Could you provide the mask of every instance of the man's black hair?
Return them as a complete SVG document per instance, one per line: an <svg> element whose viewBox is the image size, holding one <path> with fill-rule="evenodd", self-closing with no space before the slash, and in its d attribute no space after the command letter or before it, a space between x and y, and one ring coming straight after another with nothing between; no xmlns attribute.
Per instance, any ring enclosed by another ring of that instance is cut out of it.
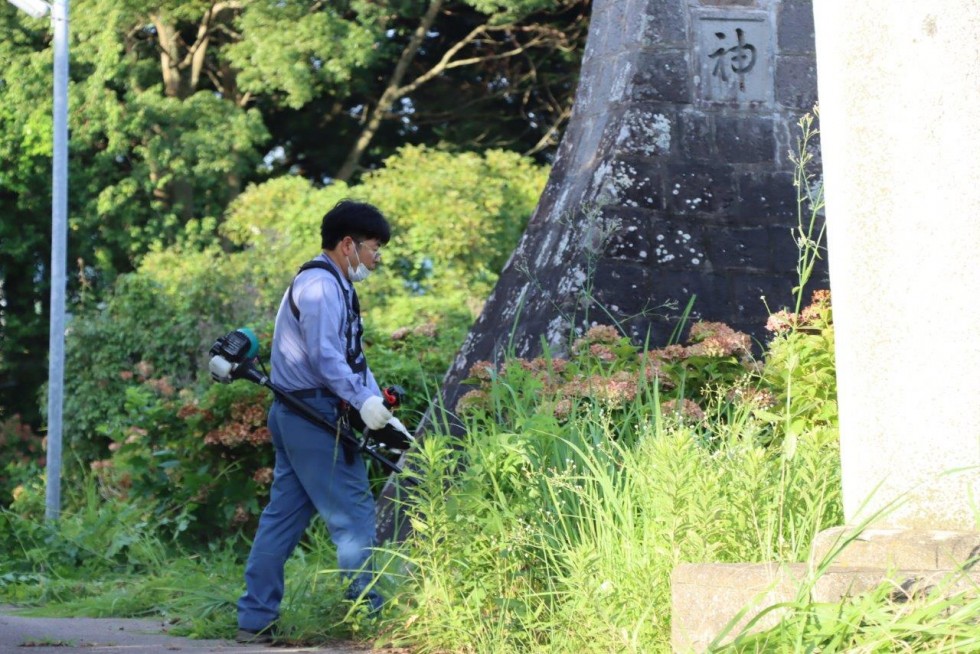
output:
<svg viewBox="0 0 980 654"><path fill-rule="evenodd" d="M378 208L368 203L344 199L324 215L321 224L321 248L331 251L344 237L349 236L358 242L371 239L376 239L383 245L389 241L391 233L390 225Z"/></svg>

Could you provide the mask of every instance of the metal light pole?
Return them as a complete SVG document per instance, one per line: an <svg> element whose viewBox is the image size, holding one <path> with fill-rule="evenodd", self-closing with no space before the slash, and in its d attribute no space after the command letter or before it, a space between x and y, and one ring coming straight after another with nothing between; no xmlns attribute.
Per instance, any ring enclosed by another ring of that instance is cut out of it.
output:
<svg viewBox="0 0 980 654"><path fill-rule="evenodd" d="M49 366L46 508L46 520L57 520L60 514L63 399L64 393L64 349L67 242L67 191L68 129L67 124L68 92L68 35L69 29L68 0L54 0L52 4L39 0L7 0L12 4L35 18L40 18L50 13L53 33L54 66L53 103L52 228L49 352Z"/></svg>

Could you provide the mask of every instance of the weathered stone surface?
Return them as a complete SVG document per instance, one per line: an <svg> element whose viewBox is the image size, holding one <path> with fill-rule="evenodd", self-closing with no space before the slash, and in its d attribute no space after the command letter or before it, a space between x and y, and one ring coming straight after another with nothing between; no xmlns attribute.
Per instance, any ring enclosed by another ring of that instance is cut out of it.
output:
<svg viewBox="0 0 980 654"><path fill-rule="evenodd" d="M688 74L690 53L679 51L640 52L636 55L633 76L628 91L628 101L640 105L660 102L686 104L691 102L691 80Z"/></svg>
<svg viewBox="0 0 980 654"><path fill-rule="evenodd" d="M814 19L812 5L810 0L784 0L778 11L778 23L777 32L779 51L784 54L793 54L812 55L815 49Z"/></svg>
<svg viewBox="0 0 980 654"><path fill-rule="evenodd" d="M620 159L612 163L608 174L603 177L603 187L599 194L601 203L629 208L664 209L663 179L660 167L650 165L649 161L639 158L629 159Z"/></svg>
<svg viewBox="0 0 980 654"><path fill-rule="evenodd" d="M656 158L669 156L672 151L674 125L676 120L672 111L666 110L656 111L637 108L625 111L620 120L615 136L615 150L618 155L625 157L637 157Z"/></svg>
<svg viewBox="0 0 980 654"><path fill-rule="evenodd" d="M675 160L705 163L717 161L718 156L714 141L714 124L713 115L699 110L688 109L678 114L677 119L677 146L672 152Z"/></svg>
<svg viewBox="0 0 980 654"><path fill-rule="evenodd" d="M782 107L803 111L809 111L817 102L816 78L817 74L813 58L805 56L777 56L775 88L776 100Z"/></svg>
<svg viewBox="0 0 980 654"><path fill-rule="evenodd" d="M789 234L790 229L797 226L798 209L796 189L793 184L793 173L787 172L756 172L740 174L738 178L740 201L737 208L738 217L750 219L751 224L775 224L786 226L786 237L789 243L779 246L784 250L795 255L792 238Z"/></svg>
<svg viewBox="0 0 980 654"><path fill-rule="evenodd" d="M795 281L796 244L790 232L797 224L791 165L784 151L791 130L785 125L799 120L798 106L816 97L815 77L789 75L780 92L778 59L788 56L806 70L813 69L812 23L804 0L757 0L736 3L695 0L596 0L574 113L564 136L545 192L495 291L459 353L442 389L449 408L459 395L458 382L476 359L493 360L501 354L505 334L518 355L534 356L544 335L554 352L566 347L569 329L557 329L556 305L585 315L581 302L582 276L601 269L606 277L589 284L615 300L614 317L634 332L651 333L651 344L663 344L690 295L697 294L696 315L722 321L762 338L767 313L758 296L765 294L772 305L788 304ZM747 65L753 53L763 58L741 75L755 79L753 88L773 89L765 102L736 97L719 102L693 96L703 74L733 74ZM726 38L723 67L694 38L695 25L718 25L725 38L704 32L705 44L718 48ZM666 303L681 308L645 316L641 308ZM763 32L772 36L764 52L751 40ZM628 284L629 294L602 287ZM630 275L613 274L617 265ZM736 32L744 27L740 46ZM780 96L792 106L780 106Z"/></svg>
<svg viewBox="0 0 980 654"><path fill-rule="evenodd" d="M768 164L775 159L775 138L773 128L773 122L771 118L760 117L753 120L746 120L744 116L720 115L715 118L716 140L718 160L728 163L751 163Z"/></svg>
<svg viewBox="0 0 980 654"><path fill-rule="evenodd" d="M839 527L822 531L814 541L812 558L815 563L829 558L838 566L866 567L871 566L926 570L950 570L964 565L971 566L980 564L980 532L970 531L948 531L905 529L866 529L855 537L853 528Z"/></svg>
<svg viewBox="0 0 980 654"><path fill-rule="evenodd" d="M755 263L770 262L772 257L769 229L765 227L746 227L738 229L714 230L706 236L705 247L708 259L712 262L714 269L720 272L736 272L747 268Z"/></svg>
<svg viewBox="0 0 980 654"><path fill-rule="evenodd" d="M685 46L688 39L688 27L689 15L684 4L675 0L647 0L639 3L642 7L642 13L641 42L651 46Z"/></svg>
<svg viewBox="0 0 980 654"><path fill-rule="evenodd" d="M735 207L739 200L735 179L735 168L727 165L700 165L684 164L668 166L666 179L668 211L668 216L723 214Z"/></svg>
<svg viewBox="0 0 980 654"><path fill-rule="evenodd" d="M672 647L675 652L704 652L717 637L719 644L731 642L763 608L795 600L806 574L806 566L802 564L767 564L681 564L674 569L671 576L672 605L671 626ZM776 625L787 610L772 610L756 622L750 633L766 630Z"/></svg>
<svg viewBox="0 0 980 654"><path fill-rule="evenodd" d="M765 616L745 633L755 633L773 627L785 613L785 608L767 612L767 607L789 602L837 603L887 584L893 588L891 599L899 604L927 593L958 594L974 597L980 594L980 571L973 567L980 553L980 532L921 532L901 530L870 530L844 544L840 541L854 533L852 529L842 527L828 530L818 534L810 564L747 563L743 564L681 564L673 572L671 578L672 604L672 647L675 652L704 652L716 638L721 645L734 639L758 613L765 612ZM834 553L832 560L823 560L828 551Z"/></svg>
<svg viewBox="0 0 980 654"><path fill-rule="evenodd" d="M775 275L771 273L755 272L742 272L733 276L733 289L734 301L737 302L735 314L732 323L736 325L747 326L750 321L761 312L765 312L766 305L771 306L779 302L778 298L788 297L797 281L794 274Z"/></svg>

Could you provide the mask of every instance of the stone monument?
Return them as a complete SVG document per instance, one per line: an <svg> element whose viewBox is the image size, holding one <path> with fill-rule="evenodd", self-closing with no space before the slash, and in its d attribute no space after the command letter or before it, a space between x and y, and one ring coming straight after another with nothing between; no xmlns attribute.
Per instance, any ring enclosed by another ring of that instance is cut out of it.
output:
<svg viewBox="0 0 980 654"><path fill-rule="evenodd" d="M860 3L814 0L831 280L834 306L845 526L821 533L814 546L813 560L821 560L848 534L857 538L845 546L811 594L815 601L837 601L844 595L872 588L889 576L900 586L959 573L975 588L980 578L974 567L980 553L980 347L973 336L980 332L980 266L975 262L980 230L980 8L976 0L870 0ZM680 565L672 577L674 649L701 651L743 606L761 607L793 598L806 565Z"/></svg>
<svg viewBox="0 0 980 654"><path fill-rule="evenodd" d="M476 360L498 361L508 351L526 357L540 353L544 341L557 354L592 321L621 324L638 343L665 345L690 299L696 296L692 317L723 322L760 337L768 315L762 296L777 304L791 302L791 290L797 283L797 250L792 231L798 226L797 198L789 152L796 147L798 117L812 110L817 98L811 0L595 0L574 108L546 188L522 238L444 380L441 395L451 425L456 400L468 389L460 384ZM383 491L378 522L379 539L386 540L395 530L398 490L391 481ZM813 279L826 289L826 266L818 266Z"/></svg>
<svg viewBox="0 0 980 654"><path fill-rule="evenodd" d="M796 147L798 117L813 109L816 97L812 12L809 0L595 0L572 118L561 142L549 181L526 231L443 383L443 397L449 410L465 389L458 386L476 360L499 360L508 349L520 356L535 356L545 340L552 351L561 353L576 333L593 322L620 323L637 342L665 345L689 299L695 296L694 317L724 322L760 337L769 313L760 297L789 304L796 276L797 250L792 231L799 224L790 150ZM821 287L827 286L825 266L814 275Z"/></svg>

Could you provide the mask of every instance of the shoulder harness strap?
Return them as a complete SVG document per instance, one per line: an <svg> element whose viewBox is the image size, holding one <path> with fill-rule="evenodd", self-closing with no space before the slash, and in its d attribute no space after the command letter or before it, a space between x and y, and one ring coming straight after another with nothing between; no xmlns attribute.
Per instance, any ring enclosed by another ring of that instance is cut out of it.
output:
<svg viewBox="0 0 980 654"><path fill-rule="evenodd" d="M358 360L361 355L361 339L363 332L363 326L360 321L360 307L356 292L352 288L348 291L335 267L323 261L311 260L301 265L296 276L309 269L320 269L325 270L332 274L343 292L347 306L348 314L346 337L347 355L349 362ZM298 321L300 317L300 310L293 297L293 285L296 278L295 276L288 289L288 300L293 317ZM355 323L357 331L355 335Z"/></svg>

